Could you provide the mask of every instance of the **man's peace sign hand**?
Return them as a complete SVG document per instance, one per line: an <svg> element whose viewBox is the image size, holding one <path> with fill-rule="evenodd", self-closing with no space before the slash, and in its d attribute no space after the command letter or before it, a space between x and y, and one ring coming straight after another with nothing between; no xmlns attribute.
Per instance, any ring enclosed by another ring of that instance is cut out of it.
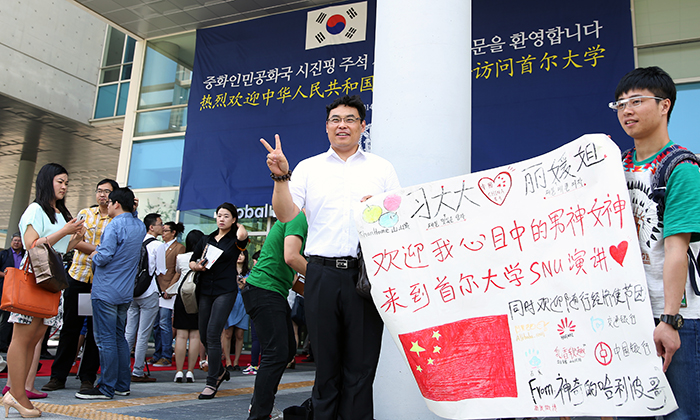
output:
<svg viewBox="0 0 700 420"><path fill-rule="evenodd" d="M275 136L275 148L273 149L267 141L261 138L260 141L268 151L267 160L267 164L273 174L277 176L282 176L287 174L289 170L289 164L282 151L280 138L277 133Z"/></svg>

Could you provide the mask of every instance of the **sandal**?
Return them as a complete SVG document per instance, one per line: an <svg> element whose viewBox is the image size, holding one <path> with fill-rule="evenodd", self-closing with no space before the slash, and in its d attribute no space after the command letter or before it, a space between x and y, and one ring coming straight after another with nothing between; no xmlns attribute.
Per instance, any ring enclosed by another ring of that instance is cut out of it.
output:
<svg viewBox="0 0 700 420"><path fill-rule="evenodd" d="M207 360L200 360L199 364L200 370L205 371L203 372L208 372L209 368Z"/></svg>

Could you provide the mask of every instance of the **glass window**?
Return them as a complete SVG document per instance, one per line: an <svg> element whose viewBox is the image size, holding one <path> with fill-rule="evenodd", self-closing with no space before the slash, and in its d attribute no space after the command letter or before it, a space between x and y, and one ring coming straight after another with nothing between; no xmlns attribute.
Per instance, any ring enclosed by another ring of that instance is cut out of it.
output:
<svg viewBox="0 0 700 420"><path fill-rule="evenodd" d="M95 105L94 118L107 118L124 115L126 108L131 75L133 58L136 41L117 30L109 26L103 58L103 66L100 70L99 83ZM121 82L120 85L114 82Z"/></svg>
<svg viewBox="0 0 700 420"><path fill-rule="evenodd" d="M162 41L156 44L149 43L146 53L139 105L139 109L143 109L186 104L189 97L191 70L178 60L180 52L180 46L174 43Z"/></svg>
<svg viewBox="0 0 700 420"><path fill-rule="evenodd" d="M187 108L177 108L175 109L168 109L155 111L143 112L137 114L135 130L135 136L140 136L179 132L183 132L186 130L187 112Z"/></svg>
<svg viewBox="0 0 700 420"><path fill-rule="evenodd" d="M671 140L687 148L695 153L700 153L700 139L697 135L697 127L695 124L698 114L698 105L700 102L700 83L677 84L677 99L673 109L669 123L669 133Z"/></svg>
<svg viewBox="0 0 700 420"><path fill-rule="evenodd" d="M120 116L125 114L130 83L126 82L121 84L120 87L116 115Z"/></svg>
<svg viewBox="0 0 700 420"><path fill-rule="evenodd" d="M130 78L132 69L132 65L130 64L126 65L124 65L122 69L122 73L121 80L129 80Z"/></svg>
<svg viewBox="0 0 700 420"><path fill-rule="evenodd" d="M112 68L103 69L101 72L100 84L106 83L110 83L115 82L119 80L119 75L121 70L120 67L110 67Z"/></svg>
<svg viewBox="0 0 700 420"><path fill-rule="evenodd" d="M118 84L113 84L111 85L103 86L99 87L95 109L94 118L105 118L114 116L115 109L114 108L117 95Z"/></svg>
<svg viewBox="0 0 700 420"><path fill-rule="evenodd" d="M134 53L136 40L130 37L127 37L126 45L123 62L128 63L133 62Z"/></svg>
<svg viewBox="0 0 700 420"><path fill-rule="evenodd" d="M104 57L103 66L109 66L123 63L122 62L124 47L124 43L126 36L125 34L111 27L109 27Z"/></svg>
<svg viewBox="0 0 700 420"><path fill-rule="evenodd" d="M133 189L146 188L179 186L184 146L184 137L177 138L137 141L133 143L128 181L129 187Z"/></svg>
<svg viewBox="0 0 700 420"><path fill-rule="evenodd" d="M139 200L138 211L138 215L141 220L149 213L155 213L160 214L164 224L170 221L176 221L177 212L176 210L178 198L178 190L152 192L135 190L134 194Z"/></svg>

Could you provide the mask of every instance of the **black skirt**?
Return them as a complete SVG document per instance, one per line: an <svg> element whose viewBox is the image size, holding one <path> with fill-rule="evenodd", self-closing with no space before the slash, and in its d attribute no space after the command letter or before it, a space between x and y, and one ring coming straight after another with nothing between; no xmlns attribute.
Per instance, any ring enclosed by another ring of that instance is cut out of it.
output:
<svg viewBox="0 0 700 420"><path fill-rule="evenodd" d="M173 326L175 329L192 330L198 330L198 314L188 314L185 309L183 302L178 294L175 299L174 308L174 317Z"/></svg>

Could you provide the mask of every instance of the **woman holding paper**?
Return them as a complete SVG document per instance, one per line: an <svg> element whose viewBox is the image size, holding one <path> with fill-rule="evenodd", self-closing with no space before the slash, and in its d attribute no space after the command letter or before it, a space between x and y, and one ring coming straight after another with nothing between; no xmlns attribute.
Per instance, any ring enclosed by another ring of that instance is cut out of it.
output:
<svg viewBox="0 0 700 420"><path fill-rule="evenodd" d="M238 221L237 207L230 203L223 203L216 210L217 230L203 237L194 250L189 265L192 270L200 272L197 285L199 312L199 332L211 363L206 382L206 386L198 399L210 399L214 397L221 383L230 378L230 374L221 363L221 342L220 338L228 316L232 309L238 293L237 279L238 275L237 265L238 255L247 248L248 234L246 230Z"/></svg>

